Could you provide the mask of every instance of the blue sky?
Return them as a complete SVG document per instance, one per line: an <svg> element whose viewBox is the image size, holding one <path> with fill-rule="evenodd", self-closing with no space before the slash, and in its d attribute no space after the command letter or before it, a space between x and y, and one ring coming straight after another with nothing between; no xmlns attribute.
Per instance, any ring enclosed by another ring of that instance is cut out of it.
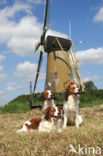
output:
<svg viewBox="0 0 103 156"><path fill-rule="evenodd" d="M35 73L37 68L38 54L34 54L35 43L37 43L41 34L42 30L43 19L44 13L44 0L8 0L10 1L4 0L0 0L0 105L3 105L14 98L20 95L29 93L29 83L30 81L34 82ZM83 82L87 81L92 80L99 89L103 89L103 0L51 0L50 4L49 15L49 27L48 34L60 36L68 38L69 32L69 20L71 23L71 39L79 43L75 45L76 56L79 61L79 68L81 77ZM41 72L36 91L41 92L44 88L45 77L46 65L46 54L44 54ZM80 44L79 42L83 40L87 42Z"/></svg>

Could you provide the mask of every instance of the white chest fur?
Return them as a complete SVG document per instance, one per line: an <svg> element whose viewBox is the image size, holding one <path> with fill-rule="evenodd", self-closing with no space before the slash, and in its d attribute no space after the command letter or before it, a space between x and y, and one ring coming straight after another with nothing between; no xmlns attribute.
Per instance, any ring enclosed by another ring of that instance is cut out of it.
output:
<svg viewBox="0 0 103 156"><path fill-rule="evenodd" d="M42 120L42 121L39 126L39 131L46 132L48 132L58 130L59 132L60 127L59 123L58 125L59 121L55 122L52 118L51 121Z"/></svg>
<svg viewBox="0 0 103 156"><path fill-rule="evenodd" d="M64 107L63 105L64 111L68 110L67 111L69 110L74 111L78 111L79 105L79 103L78 98L72 95L70 95L69 97L68 95L68 100L64 102Z"/></svg>
<svg viewBox="0 0 103 156"><path fill-rule="evenodd" d="M52 100L45 100L43 104L42 110L44 110L48 107L51 106L55 106L54 99L50 99Z"/></svg>

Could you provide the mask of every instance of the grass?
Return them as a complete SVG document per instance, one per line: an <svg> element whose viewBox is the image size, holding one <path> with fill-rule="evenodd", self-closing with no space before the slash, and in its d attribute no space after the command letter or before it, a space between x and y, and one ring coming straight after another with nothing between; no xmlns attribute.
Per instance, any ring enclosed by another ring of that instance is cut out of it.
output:
<svg viewBox="0 0 103 156"><path fill-rule="evenodd" d="M25 113L15 114L6 114L0 115L0 156L70 156L76 156L76 154L72 153L69 154L70 146L71 143L75 148L77 151L79 143L82 148L88 147L92 147L97 148L98 146L103 150L103 105L94 106L94 107L82 108L80 109L80 113L83 117L84 121L83 125L78 129L77 130L75 126L72 126L68 127L60 133L56 132L48 133L43 133L36 131L29 133L27 133L17 134L16 131L20 126L23 122L34 117L39 117L43 114L42 113L41 111L37 109L29 111ZM96 155L91 153L90 156L96 156ZM102 152L101 156L103 155L103 151Z"/></svg>

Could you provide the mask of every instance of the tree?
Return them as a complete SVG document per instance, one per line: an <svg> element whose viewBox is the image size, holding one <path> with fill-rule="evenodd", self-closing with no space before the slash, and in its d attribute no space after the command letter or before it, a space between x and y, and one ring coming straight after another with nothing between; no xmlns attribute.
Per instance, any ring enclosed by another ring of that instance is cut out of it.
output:
<svg viewBox="0 0 103 156"><path fill-rule="evenodd" d="M97 90L97 87L95 86L93 81L89 81L84 83L85 87L85 89L86 91Z"/></svg>

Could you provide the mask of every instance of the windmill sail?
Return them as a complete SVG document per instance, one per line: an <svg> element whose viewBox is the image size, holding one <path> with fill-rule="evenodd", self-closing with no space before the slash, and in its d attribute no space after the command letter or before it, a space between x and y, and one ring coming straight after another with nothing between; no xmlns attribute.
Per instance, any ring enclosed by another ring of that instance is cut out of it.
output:
<svg viewBox="0 0 103 156"><path fill-rule="evenodd" d="M47 33L47 24L48 10L49 0L46 0L45 6L44 17L43 30L42 34L40 38L40 42L38 42L38 43L35 47L35 53L41 45L43 47L44 46L46 31ZM38 79L40 71L42 59L43 57L43 52L41 49L39 57L37 70L36 75L35 81L34 84L34 91L35 93L36 86Z"/></svg>

